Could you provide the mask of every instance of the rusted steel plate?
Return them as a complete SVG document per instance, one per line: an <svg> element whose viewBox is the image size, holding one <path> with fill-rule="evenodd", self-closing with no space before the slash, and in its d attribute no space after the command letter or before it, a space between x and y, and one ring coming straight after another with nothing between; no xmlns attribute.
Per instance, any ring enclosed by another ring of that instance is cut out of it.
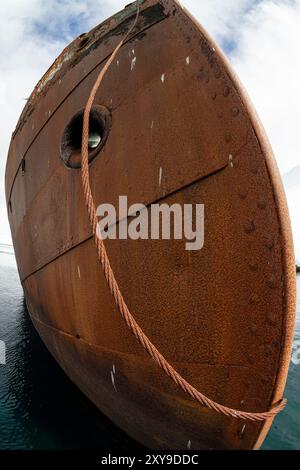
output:
<svg viewBox="0 0 300 470"><path fill-rule="evenodd" d="M173 1L144 1L143 9L160 4L164 17L152 22L121 49L116 62L110 67L95 102L109 109L112 116L112 126L104 148L90 165L91 179L95 203L117 203L119 195L128 195L128 203L205 203L205 243L202 251L186 252L184 241L130 240L106 242L113 269L129 308L152 341L191 383L213 399L228 406L249 411L264 411L281 398L289 364L295 308L295 272L289 219L280 178L266 137L245 93L219 49L196 22ZM80 63L65 73L36 104L28 120L15 135L7 165L7 196L12 205L8 208L18 265L32 319L49 349L71 378L96 405L132 436L150 447L184 449L190 440L194 448L245 449L259 447L271 423L243 423L200 407L178 390L147 356L120 319L97 260L82 194L80 172L65 167L60 157L61 138L68 123L84 105L104 59L120 37L110 33L107 48L102 53L101 45L85 58L90 73L80 72ZM58 87L65 87L55 102L58 107L38 133L30 135L30 120L39 121ZM30 143L24 172L18 171L13 186L11 177L16 169L16 149L22 149L26 138Z"/></svg>
<svg viewBox="0 0 300 470"><path fill-rule="evenodd" d="M15 177L19 169L22 158L26 156L33 142L39 133L51 118L53 114L85 77L89 76L97 66L103 62L112 52L118 43L121 35L126 33L131 24L135 6L131 6L108 20L88 33L76 39L66 48L40 81L36 87L23 111L13 136L18 135L18 139L12 139L10 153L10 165L7 169L6 182L6 189L11 188ZM128 40L129 45L134 39L138 40L144 34L151 25L163 20L168 13L163 6L154 0L141 3L141 11L139 20L136 30L132 32Z"/></svg>
<svg viewBox="0 0 300 470"><path fill-rule="evenodd" d="M240 103L237 93L230 92L225 76L218 79L203 80L202 72L209 77L209 67L202 58L197 48L198 42L184 43L174 27L174 18L167 18L162 29L159 24L148 30L143 40L128 44L122 48L118 61L109 72L96 100L112 110L113 124L110 137L101 155L93 163L92 181L97 200L116 204L119 195L128 194L129 203L140 202L148 204L228 165L230 153L235 154L246 144L250 130L243 114L239 110ZM62 218L48 216L44 224L39 224L39 235L32 249L36 251L28 254L28 263L23 263L21 274L24 278L69 248L79 243L91 234L87 223L85 207L82 201L81 181L79 172L67 172L60 158L60 146L63 130L74 115L85 105L89 92L99 70L97 70L84 80L58 110L36 139L27 155L26 162L26 179L20 170L17 176L11 198L13 208L22 187L29 180L27 195L28 203L26 210L26 230L34 230L36 214L46 204L48 214L56 211L57 205L61 205ZM23 228L24 210L14 222L14 230L19 231L19 220ZM50 232L54 238L52 244L45 246L44 241ZM157 57L160 40L166 45ZM178 54L174 57L168 53L174 47ZM218 103L213 99L217 89ZM158 178L161 170L162 174L161 185ZM137 60L131 71L134 56ZM35 234L29 233L25 237L31 238ZM193 128L189 123L193 115ZM122 86L127 79L129 86ZM149 63L149 55L155 59ZM126 128L123 124L124 120L129 124ZM66 218L70 220L70 225L66 223ZM215 113L216 105L220 110ZM188 82L186 73L191 78ZM178 119L170 118L177 115Z"/></svg>

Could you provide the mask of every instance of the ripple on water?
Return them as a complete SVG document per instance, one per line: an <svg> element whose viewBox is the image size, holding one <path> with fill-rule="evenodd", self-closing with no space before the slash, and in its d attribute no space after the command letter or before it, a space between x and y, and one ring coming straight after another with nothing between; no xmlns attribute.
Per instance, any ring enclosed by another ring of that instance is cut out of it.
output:
<svg viewBox="0 0 300 470"><path fill-rule="evenodd" d="M132 441L100 413L94 407L69 380L47 351L34 329L25 310L22 289L20 285L15 264L9 255L0 253L0 339L6 343L6 365L0 365L0 449L91 449L104 450L108 448L125 450L139 447Z"/></svg>
<svg viewBox="0 0 300 470"><path fill-rule="evenodd" d="M285 394L285 396L288 400L288 405L286 408L275 420L271 430L263 446L263 449L294 450L300 449L300 395L299 391L300 387L300 364L295 364L291 362ZM298 293L297 306L297 314L295 334L295 342L300 340L300 276L297 276L297 289Z"/></svg>

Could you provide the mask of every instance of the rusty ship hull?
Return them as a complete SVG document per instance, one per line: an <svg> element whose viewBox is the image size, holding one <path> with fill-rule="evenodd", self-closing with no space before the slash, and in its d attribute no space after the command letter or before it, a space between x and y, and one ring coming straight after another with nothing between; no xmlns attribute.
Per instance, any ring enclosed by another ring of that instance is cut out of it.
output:
<svg viewBox="0 0 300 470"><path fill-rule="evenodd" d="M101 150L91 155L90 176L95 201L117 205L119 195L128 195L128 205L138 202L149 206L152 202L205 204L205 242L202 250L188 252L180 240L109 240L105 242L114 272L130 310L154 344L187 380L212 399L233 408L249 411L266 411L282 398L287 376L292 342L295 310L295 264L289 217L281 181L268 140L244 90L221 51L194 18L173 0L146 0L141 3L140 19L109 69L96 96L95 105L106 113L102 121L107 127ZM70 378L95 405L133 438L152 449L251 449L260 447L272 423L272 419L262 422L251 422L224 416L201 406L186 395L160 370L132 335L119 315L98 261L83 196L76 143L63 140L65 129L76 124L75 134L80 136L80 116L96 78L122 36L126 34L134 18L136 7L135 3L69 45L35 88L21 116L11 141L6 171L6 192L8 213L19 272L32 322L49 350Z"/></svg>

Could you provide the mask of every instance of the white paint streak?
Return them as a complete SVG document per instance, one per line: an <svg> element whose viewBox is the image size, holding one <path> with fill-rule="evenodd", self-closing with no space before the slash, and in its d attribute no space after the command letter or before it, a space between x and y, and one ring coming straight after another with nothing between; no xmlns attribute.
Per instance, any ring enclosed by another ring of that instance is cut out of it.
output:
<svg viewBox="0 0 300 470"><path fill-rule="evenodd" d="M80 280L81 278L81 273L80 268L78 265L77 272L78 270L78 276Z"/></svg>
<svg viewBox="0 0 300 470"><path fill-rule="evenodd" d="M190 439L187 444L187 449L190 450L191 448L191 446L192 444Z"/></svg>
<svg viewBox="0 0 300 470"><path fill-rule="evenodd" d="M113 369L112 367L113 373L114 375L116 373L115 364L113 364Z"/></svg>
<svg viewBox="0 0 300 470"><path fill-rule="evenodd" d="M154 120L152 120L150 127L152 130L154 126Z"/></svg>
<svg viewBox="0 0 300 470"><path fill-rule="evenodd" d="M115 379L113 371L111 371L111 378L112 384L114 388L114 389L117 393L117 391L115 383Z"/></svg>
<svg viewBox="0 0 300 470"><path fill-rule="evenodd" d="M162 73L161 78L162 83L164 83L165 79L165 74L163 74Z"/></svg>
<svg viewBox="0 0 300 470"><path fill-rule="evenodd" d="M188 57L190 56L186 57L186 64L189 65L190 63L190 57Z"/></svg>
<svg viewBox="0 0 300 470"><path fill-rule="evenodd" d="M6 345L4 341L0 340L0 363L1 365L5 365L6 363Z"/></svg>
<svg viewBox="0 0 300 470"><path fill-rule="evenodd" d="M233 158L233 157L230 153L229 158L229 163L232 169L234 167Z"/></svg>
<svg viewBox="0 0 300 470"><path fill-rule="evenodd" d="M161 186L162 180L163 171L162 167L160 167L159 176L159 186Z"/></svg>
<svg viewBox="0 0 300 470"><path fill-rule="evenodd" d="M134 57L131 62L131 72L133 70L136 64L136 62L137 58L135 57Z"/></svg>

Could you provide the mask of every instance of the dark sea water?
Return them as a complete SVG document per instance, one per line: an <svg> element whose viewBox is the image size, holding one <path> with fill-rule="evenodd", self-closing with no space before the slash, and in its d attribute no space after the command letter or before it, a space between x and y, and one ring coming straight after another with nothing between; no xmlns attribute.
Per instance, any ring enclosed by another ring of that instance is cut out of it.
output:
<svg viewBox="0 0 300 470"><path fill-rule="evenodd" d="M132 450L138 448L137 444L116 427L91 404L61 370L43 344L33 327L25 308L22 289L19 280L13 254L8 254L10 248L0 245L0 340L6 343L6 365L1 364L1 342L0 346L0 450L53 449L90 449L102 451L112 450Z"/></svg>
<svg viewBox="0 0 300 470"><path fill-rule="evenodd" d="M115 450L133 450L138 448L137 444L130 439L95 409L70 381L51 357L36 333L26 313L21 289L13 255L9 247L0 244L0 449L95 449L100 451ZM264 445L264 449L300 449L300 356L295 348L291 364L285 396L289 399L289 406L276 420ZM296 330L295 347L300 345L300 304L298 299L298 318ZM3 341L6 346L6 364L1 364L3 358ZM300 293L300 277L298 277L298 290Z"/></svg>

